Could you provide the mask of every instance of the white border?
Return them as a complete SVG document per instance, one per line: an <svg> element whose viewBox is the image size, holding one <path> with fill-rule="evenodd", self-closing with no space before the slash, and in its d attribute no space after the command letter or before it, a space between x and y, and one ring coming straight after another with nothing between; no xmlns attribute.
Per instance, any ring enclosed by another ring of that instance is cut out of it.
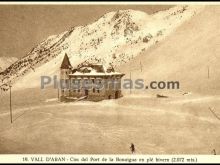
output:
<svg viewBox="0 0 220 165"><path fill-rule="evenodd" d="M149 157L165 159L170 158L168 159L172 160L172 158L177 157L181 158L182 157L186 159L188 158L192 158L197 159L197 162L190 162L193 163L219 163L220 161L220 155L63 155L45 154L41 155L35 154L0 154L0 163L29 163L27 164L34 163L127 163L125 162L108 162L110 161L105 162L101 161L102 162L91 162L93 161L83 162L82 161L76 162L69 161L63 162L49 162L45 161L41 162L35 161L29 161L27 162L23 161L23 158L26 157L30 160L31 156L37 158L41 157L45 159L45 157L59 157L63 156L68 158L72 157L77 158L81 160L82 157L94 157L102 159L104 157L108 158L110 157L114 158L118 157L141 158L147 158ZM8 2L4 1L6 2L0 2L0 5L180 5L184 4L195 5L220 5L220 2L215 2L211 1L209 2L189 2L185 1L181 2L165 2L161 1L153 2L130 2L126 1L120 2L81 2L83 1L75 2L64 2L66 1L58 2L24 2ZM150 162L153 163L164 163L162 162ZM147 163L145 162L136 162L139 163ZM175 163L182 163L180 162L173 162ZM188 162L183 162L186 163Z"/></svg>
<svg viewBox="0 0 220 165"><path fill-rule="evenodd" d="M134 154L126 155L83 155L75 154L77 155L67 154L16 154L12 155L8 154L4 155L0 155L0 163L26 163L30 164L35 163L41 163L45 164L50 163L64 163L62 164L69 163L97 163L95 164L104 163L130 163L135 164L140 163L147 163L158 164L158 163L162 164L167 163L172 164L170 163L186 164L191 163L189 164L200 163L219 163L220 161L220 155L138 155ZM57 159L57 161L54 160ZM130 162L129 161L130 158Z"/></svg>

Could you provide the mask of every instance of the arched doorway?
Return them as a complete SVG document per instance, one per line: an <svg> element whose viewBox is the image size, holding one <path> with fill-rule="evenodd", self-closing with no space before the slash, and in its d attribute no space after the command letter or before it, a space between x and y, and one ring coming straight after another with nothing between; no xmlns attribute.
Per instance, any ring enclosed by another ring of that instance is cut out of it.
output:
<svg viewBox="0 0 220 165"><path fill-rule="evenodd" d="M89 92L88 90L85 90L85 96L88 96Z"/></svg>
<svg viewBox="0 0 220 165"><path fill-rule="evenodd" d="M115 99L119 98L119 91L116 91L115 94Z"/></svg>

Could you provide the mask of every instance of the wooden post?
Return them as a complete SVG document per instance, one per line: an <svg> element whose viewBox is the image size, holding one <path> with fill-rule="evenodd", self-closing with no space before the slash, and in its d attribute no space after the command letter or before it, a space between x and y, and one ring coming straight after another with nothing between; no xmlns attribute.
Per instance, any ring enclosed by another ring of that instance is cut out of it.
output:
<svg viewBox="0 0 220 165"><path fill-rule="evenodd" d="M208 67L208 80L209 78L209 65Z"/></svg>
<svg viewBox="0 0 220 165"><path fill-rule="evenodd" d="M11 96L11 85L9 86L10 90L10 114L11 124L13 122L12 119L12 106L11 99L12 101Z"/></svg>
<svg viewBox="0 0 220 165"><path fill-rule="evenodd" d="M57 88L58 90L58 102L59 100L59 87Z"/></svg>
<svg viewBox="0 0 220 165"><path fill-rule="evenodd" d="M131 81L131 70L130 72L130 83ZM130 95L131 93L131 83L130 85Z"/></svg>
<svg viewBox="0 0 220 165"><path fill-rule="evenodd" d="M142 73L142 64L140 60L140 63L141 71Z"/></svg>

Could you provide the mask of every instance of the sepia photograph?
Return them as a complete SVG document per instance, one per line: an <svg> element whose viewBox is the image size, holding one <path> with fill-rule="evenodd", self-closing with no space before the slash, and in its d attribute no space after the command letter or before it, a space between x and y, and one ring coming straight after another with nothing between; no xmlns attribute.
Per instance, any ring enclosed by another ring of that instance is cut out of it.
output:
<svg viewBox="0 0 220 165"><path fill-rule="evenodd" d="M40 3L28 2L30 3L0 3L0 145L0 155L15 154L42 154L131 155L220 155L220 8L220 4L204 3L161 3L115 2L103 3L99 2L71 3Z"/></svg>

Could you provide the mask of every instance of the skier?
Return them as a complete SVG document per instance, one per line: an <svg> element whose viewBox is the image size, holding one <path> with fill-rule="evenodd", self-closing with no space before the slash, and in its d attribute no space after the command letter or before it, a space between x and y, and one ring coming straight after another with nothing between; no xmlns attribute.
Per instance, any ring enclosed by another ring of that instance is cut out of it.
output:
<svg viewBox="0 0 220 165"><path fill-rule="evenodd" d="M216 151L217 150L213 149L213 154L216 155Z"/></svg>
<svg viewBox="0 0 220 165"><path fill-rule="evenodd" d="M135 147L133 143L132 142L130 147L132 154L135 153Z"/></svg>

